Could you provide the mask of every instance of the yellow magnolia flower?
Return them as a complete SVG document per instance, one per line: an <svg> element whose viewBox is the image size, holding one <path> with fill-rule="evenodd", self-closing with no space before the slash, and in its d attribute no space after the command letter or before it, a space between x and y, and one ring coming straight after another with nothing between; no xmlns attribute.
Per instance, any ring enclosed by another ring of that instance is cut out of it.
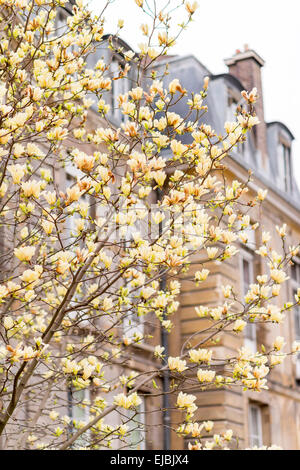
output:
<svg viewBox="0 0 300 470"><path fill-rule="evenodd" d="M75 185L72 187L67 188L67 194L68 198L66 202L67 203L69 204L75 201L78 201L82 193L79 188L78 185Z"/></svg>
<svg viewBox="0 0 300 470"><path fill-rule="evenodd" d="M174 139L174 140L171 141L171 148L174 154L177 155L181 155L187 150L187 146L178 141Z"/></svg>
<svg viewBox="0 0 300 470"><path fill-rule="evenodd" d="M201 382L211 382L214 380L215 376L215 371L206 370L200 369L198 369L197 373L197 377L200 383Z"/></svg>
<svg viewBox="0 0 300 470"><path fill-rule="evenodd" d="M259 189L257 193L257 196L258 200L263 201L265 198L267 194L268 190L265 190Z"/></svg>
<svg viewBox="0 0 300 470"><path fill-rule="evenodd" d="M187 393L180 392L177 398L176 406L180 408L187 408L187 409L193 406L196 399L196 396L189 394L185 394Z"/></svg>
<svg viewBox="0 0 300 470"><path fill-rule="evenodd" d="M8 330L14 327L14 321L12 317L10 316L6 316L8 317L4 317L3 324L4 328L7 330Z"/></svg>
<svg viewBox="0 0 300 470"><path fill-rule="evenodd" d="M58 418L59 414L59 413L54 411L53 409L49 414L50 419L53 421L54 421Z"/></svg>
<svg viewBox="0 0 300 470"><path fill-rule="evenodd" d="M105 297L103 301L102 307L103 311L107 311L111 309L112 309L113 305L113 302L111 298L107 297Z"/></svg>
<svg viewBox="0 0 300 470"><path fill-rule="evenodd" d="M278 234L279 234L281 238L284 238L286 235L287 230L287 226L288 225L284 224L280 227L276 225L276 230Z"/></svg>
<svg viewBox="0 0 300 470"><path fill-rule="evenodd" d="M46 192L43 192L42 194L48 203L50 205L54 205L56 201L56 196L55 192L51 192L50 191Z"/></svg>
<svg viewBox="0 0 300 470"><path fill-rule="evenodd" d="M140 405L142 401L140 397L139 398L136 392L126 397L124 393L117 394L114 398L114 403L117 405L126 409L128 409L132 407L136 407Z"/></svg>
<svg viewBox="0 0 300 470"><path fill-rule="evenodd" d="M29 269L24 271L21 277L20 277L23 282L27 283L31 283L37 280L40 276L42 269L40 266L37 266L34 271Z"/></svg>
<svg viewBox="0 0 300 470"><path fill-rule="evenodd" d="M300 351L300 341L294 341L292 345L292 352L294 353Z"/></svg>
<svg viewBox="0 0 300 470"><path fill-rule="evenodd" d="M284 338L280 336L278 336L273 343L273 348L277 350L277 351L281 350L285 343Z"/></svg>
<svg viewBox="0 0 300 470"><path fill-rule="evenodd" d="M24 182L21 185L21 187L23 191L24 196L29 197L34 196L35 198L39 198L41 189L42 182L33 180L32 181Z"/></svg>
<svg viewBox="0 0 300 470"><path fill-rule="evenodd" d="M3 197L5 194L8 188L8 185L4 182L3 182L0 187L0 197Z"/></svg>
<svg viewBox="0 0 300 470"><path fill-rule="evenodd" d="M182 372L187 369L186 365L186 361L182 360L178 357L169 357L168 360L168 366L170 370L175 370L178 372Z"/></svg>
<svg viewBox="0 0 300 470"><path fill-rule="evenodd" d="M243 320L239 319L237 319L234 324L233 326L233 330L237 332L239 332L243 331L245 327L247 324L248 323Z"/></svg>
<svg viewBox="0 0 300 470"><path fill-rule="evenodd" d="M0 300L1 300L8 294L9 290L9 288L4 285L0 285Z"/></svg>
<svg viewBox="0 0 300 470"><path fill-rule="evenodd" d="M53 222L47 220L43 220L45 221L42 221L41 225L47 235L50 235L52 233L54 226L55 226Z"/></svg>
<svg viewBox="0 0 300 470"><path fill-rule="evenodd" d="M163 186L164 183L166 178L166 173L164 171L160 170L158 171L156 171L153 176L154 179L158 185L159 186Z"/></svg>
<svg viewBox="0 0 300 470"><path fill-rule="evenodd" d="M284 314L281 313L280 308L276 305L269 305L267 309L267 313L269 314L269 319L273 322L277 323L281 323L282 322L284 318Z"/></svg>
<svg viewBox="0 0 300 470"><path fill-rule="evenodd" d="M212 353L213 352L206 349L199 349L197 350L191 350L189 351L190 361L193 362L197 363L200 362L207 362L211 361Z"/></svg>
<svg viewBox="0 0 300 470"><path fill-rule="evenodd" d="M215 258L218 252L218 248L214 247L208 247L207 250L207 254L209 259L211 259Z"/></svg>
<svg viewBox="0 0 300 470"><path fill-rule="evenodd" d="M95 159L93 156L89 156L85 154L82 152L79 153L79 154L75 156L74 161L74 162L79 169L86 172L90 172L93 168L94 167Z"/></svg>
<svg viewBox="0 0 300 470"><path fill-rule="evenodd" d="M278 284L285 282L290 277L287 277L284 271L276 269L272 269L270 274L271 278L272 279Z"/></svg>
<svg viewBox="0 0 300 470"><path fill-rule="evenodd" d="M197 2L196 1L192 2L194 3L188 2L185 3L185 7L189 14L192 15L193 15L195 11L196 11L199 6Z"/></svg>
<svg viewBox="0 0 300 470"><path fill-rule="evenodd" d="M26 171L26 167L25 165L15 164L17 165L12 165L8 166L8 170L12 176L13 183L15 184L19 184L23 176L25 175Z"/></svg>
<svg viewBox="0 0 300 470"><path fill-rule="evenodd" d="M223 437L226 441L230 441L231 440L233 435L233 432L230 428L228 431L227 429L225 433L223 433Z"/></svg>
<svg viewBox="0 0 300 470"><path fill-rule="evenodd" d="M282 364L286 356L285 354L282 354L278 355L270 355L270 365L273 366L280 364Z"/></svg>
<svg viewBox="0 0 300 470"><path fill-rule="evenodd" d="M35 247L31 246L22 246L24 247L15 248L14 251L15 256L21 261L30 261L33 256L35 252Z"/></svg>
<svg viewBox="0 0 300 470"><path fill-rule="evenodd" d="M180 84L179 80L178 79L174 79L170 82L169 86L169 90L171 94L175 94L177 90L178 91L181 93L184 93L185 91Z"/></svg>

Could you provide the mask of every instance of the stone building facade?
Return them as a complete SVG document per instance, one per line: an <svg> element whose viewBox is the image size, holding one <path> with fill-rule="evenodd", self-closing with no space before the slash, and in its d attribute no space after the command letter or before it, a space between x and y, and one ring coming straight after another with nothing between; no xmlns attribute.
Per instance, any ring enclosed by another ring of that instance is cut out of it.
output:
<svg viewBox="0 0 300 470"><path fill-rule="evenodd" d="M226 176L229 182L235 179L246 182L249 168L254 173L245 202L253 198L258 188L268 189L268 194L260 211L252 211L253 220L258 220L260 225L246 247L239 246L239 254L229 261L221 264L211 263L209 280L200 287L196 287L192 277L197 268L197 256L193 261L188 275L182 279L182 291L179 299L180 307L175 323L177 341L170 342L170 354L175 357L179 352L178 346L201 330L203 319L198 318L194 311L197 305L215 306L222 302L221 285L232 284L241 297L257 274L265 272L265 267L255 249L263 231L269 231L278 245L274 247L280 252L280 240L276 233L276 225L288 224L288 245L298 245L300 238L300 196L294 176L292 156L292 143L294 138L290 130L281 122L265 122L261 70L264 64L263 59L254 51L246 48L225 61L229 72L215 76L193 56L165 58L158 67L163 67L167 60L169 67L168 82L175 78L179 79L182 86L190 92L198 92L205 76L211 76L207 103L209 108L203 122L211 125L217 132L222 133L224 122L234 120L234 113L241 97L241 91L256 87L260 98L256 105L256 110L260 123L243 146L238 146L226 163ZM300 358L287 358L284 363L271 372L268 382L269 390L261 393L219 389L197 393L198 412L195 418L201 420L213 420L215 424L214 432L218 432L229 426L238 437L240 447L276 444L286 449L300 449ZM244 338L227 333L223 335L215 354L224 357L243 345L254 349L262 344L268 349L277 335L286 337L288 350L293 341L300 339L300 313L299 309L288 313L283 324L275 327L267 325L246 326ZM292 300L298 283L299 288L300 259L295 259L289 274L290 278L279 299L280 304ZM173 435L172 449L185 448L184 440ZM183 116L186 108L181 103L176 111ZM192 339L197 341L197 335Z"/></svg>
<svg viewBox="0 0 300 470"><path fill-rule="evenodd" d="M296 245L300 240L300 195L293 174L292 150L293 134L282 122L265 123L263 100L261 70L265 62L255 51L247 49L226 60L229 72L214 76L195 56L178 56L162 59L156 66L158 70L168 63L169 71L165 84L176 78L190 92L199 92L205 76L210 75L210 86L207 100L208 110L203 121L222 134L224 121L232 120L243 89L250 90L256 86L260 97L255 109L261 122L244 145L237 148L228 159L226 177L229 182L236 179L246 182L249 168L253 171L253 179L249 186L250 190L244 201L252 198L258 188L268 189L268 195L261 209L253 211L253 218L261 223L255 236L247 246L239 246L239 255L221 264L211 263L209 281L197 288L193 281L193 275L198 269L199 258L195 256L188 274L181 278L182 290L179 299L181 308L172 319L174 327L169 345L170 356L178 356L183 343L192 336L195 342L203 327L203 320L197 317L195 309L198 305L216 306L222 301L221 285L233 284L241 296L258 273L265 272L261 259L254 252L262 231L268 231L276 238L276 225L287 224L289 244ZM283 364L271 372L268 391L259 393L248 392L242 393L240 389L218 389L196 393L198 409L195 419L210 420L215 422L214 433L230 427L238 438L241 447L276 444L286 449L300 449L300 360L287 358ZM224 333L215 352L223 358L244 345L254 349L262 343L267 349L277 335L285 336L289 347L295 339L300 339L300 310L288 314L284 323L276 327L264 325L247 328L244 337ZM152 387L146 387L141 391L144 395L141 418L149 431L135 436L138 448L155 449L186 449L186 441L172 432L168 437L163 431L165 422L164 415L160 410L163 406L162 399L152 396ZM127 364L128 368L143 372L157 368L158 364L153 359L154 346L162 341L158 321L155 328L153 319L142 327L153 337L151 341L132 346L131 357ZM128 80L116 81L110 95L111 114L110 119L112 125L119 126L121 117L117 105L117 95L127 91L123 87L130 86L130 80L135 74L131 69ZM116 54L106 46L88 58L87 66L93 66L100 57L117 71L122 64L122 54ZM300 284L300 258L290 269L290 279L280 296L280 303L291 300L295 290ZM73 402L65 391L62 402L72 418L81 413L77 404L86 397L79 397ZM92 108L88 119L94 124L99 117L96 107ZM185 105L180 101L175 112L185 115ZM63 23L70 11L67 6L58 19ZM115 377L125 369L117 366L111 372ZM178 415L173 410L170 417L172 424L178 420ZM111 424L118 423L119 415L113 414ZM77 177L67 173L59 177L67 179ZM129 49L125 42L119 41L123 49ZM170 447L165 441L171 437ZM278 247L280 252L280 241L277 237Z"/></svg>
<svg viewBox="0 0 300 470"><path fill-rule="evenodd" d="M169 354L177 357L180 353L181 346L192 334L197 341L196 333L202 330L202 320L196 316L195 307L199 305L216 306L222 301L221 285L234 284L236 292L242 296L257 274L264 272L265 267L254 249L263 231L269 231L276 240L276 225L287 224L289 245L296 245L300 240L300 194L293 174L292 145L294 137L283 122L266 122L264 116L262 77L261 73L264 61L257 52L247 48L224 61L228 68L228 73L214 75L194 56L177 56L162 58L154 67L159 72L168 63L169 73L165 79L165 86L175 78L179 79L182 86L190 92L199 92L205 76L211 76L207 100L208 110L202 121L222 134L224 122L234 120L236 108L241 98L241 91L256 87L260 98L255 106L260 123L249 136L245 144L236 148L228 159L226 175L229 182L235 179L246 182L249 169L254 173L245 202L254 197L258 187L269 191L261 210L252 211L253 219L261 223L254 237L246 247L239 246L239 255L222 264L211 263L209 280L202 287L194 287L193 276L198 269L198 258L194 258L188 274L181 279L180 309L172 319L174 325L172 340L168 340ZM211 420L215 422L214 433L230 427L238 438L240 447L276 444L286 449L300 449L300 360L287 358L283 364L271 372L268 391L259 393L220 389L197 393L198 412L195 418L201 420ZM263 344L267 349L277 335L284 336L288 342L287 349L295 339L300 339L300 309L287 315L286 321L277 327L264 325L248 327L243 338L232 334L223 335L216 352L221 357L228 355L244 345L253 349ZM140 418L149 431L134 438L146 440L139 448L154 449L185 449L187 442L172 432L164 432L162 428L168 428L169 420L174 425L179 417L174 410L166 420L163 413L153 413L154 409L163 407L163 403L151 396L151 386L144 391L143 411ZM140 372L156 368L157 364L153 360L153 345L161 343L161 335L158 322L156 329L150 320L151 331L146 331L149 327L145 324L146 332L153 336L152 340L136 346L128 366ZM94 66L98 59L103 58L106 63L111 63L112 74L125 65L122 53L131 48L123 41L118 39L119 53L108 47L109 35L107 41L101 49L87 59L87 67ZM136 74L132 67L126 80L115 81L108 99L111 109L109 118L112 126L119 126L122 118L117 103L117 96L129 90ZM290 269L290 280L278 299L281 304L292 299L295 290L300 284L300 257ZM187 109L182 99L173 111L183 116ZM91 111L90 119L93 123L97 118L96 102ZM61 18L62 23L70 12L67 7ZM280 252L280 241L277 236L277 248ZM182 136L183 143L188 143L187 137ZM163 155L168 158L167 150Z"/></svg>
<svg viewBox="0 0 300 470"><path fill-rule="evenodd" d="M196 316L195 307L199 305L215 306L222 302L221 285L232 284L242 297L257 274L266 272L260 257L255 252L263 231L268 231L277 242L276 250L281 251L280 240L276 235L276 225L288 224L288 245L297 245L300 240L300 195L294 175L292 155L292 145L294 137L283 122L266 122L264 116L262 77L261 72L265 62L255 51L247 49L224 61L228 68L228 73L214 75L194 56L179 56L162 58L155 67L158 72L168 63L169 73L165 80L165 85L175 78L179 79L182 86L190 92L199 92L205 76L211 76L207 100L208 110L202 122L209 124L218 132L222 133L224 122L236 119L234 114L241 98L241 91L256 87L260 98L255 106L260 123L248 137L247 142L233 151L226 164L226 177L229 183L235 179L246 182L249 170L254 173L245 202L254 197L259 188L269 190L261 209L252 211L253 220L258 221L260 225L246 247L239 246L239 254L232 259L221 264L212 263L208 267L211 272L209 280L200 287L194 287L193 274L199 269L197 257L193 258L191 267L187 275L181 278L182 290L180 297L180 309L172 319L175 326L169 344L169 354L177 357L180 353L181 346L191 335L196 343L198 336L194 334L202 330L202 320ZM238 438L240 447L268 445L275 444L287 449L300 449L300 359L288 358L271 373L269 380L269 390L259 393L230 389L219 389L197 393L198 411L194 418L201 420L211 420L215 422L214 433L230 427ZM276 327L265 325L247 327L243 338L229 333L223 336L216 351L222 358L244 346L254 349L262 344L268 349L277 335L287 338L287 350L293 341L300 339L300 310L288 313L284 323ZM146 436L146 448L167 448L165 440L171 439L170 448L175 449L184 449L188 443L171 431L169 437L162 433L158 439L157 430L151 433L151 425ZM277 301L281 304L291 300L300 281L300 259L295 259L295 264L290 269L290 279ZM138 370L146 364L150 367L156 367L151 358L152 344L143 344L144 352L137 351L135 366ZM115 108L117 95L127 91L116 88L111 91L111 121L113 125L120 125L120 116ZM122 66L122 55L101 49L105 59ZM185 116L186 106L183 99L173 111ZM176 412L172 412L169 418L174 427L179 418ZM153 345L159 342L161 332L155 331ZM130 81L134 76L131 70L127 85L125 80L123 86L130 88ZM158 431L160 423L168 424L162 416L157 419ZM145 412L145 424L149 426L148 417L152 414ZM121 40L120 47L126 50L128 46ZM152 400L150 390L145 407ZM183 143L188 143L187 137L182 136ZM92 62L96 61L98 57L91 57ZM168 158L167 150L163 155Z"/></svg>

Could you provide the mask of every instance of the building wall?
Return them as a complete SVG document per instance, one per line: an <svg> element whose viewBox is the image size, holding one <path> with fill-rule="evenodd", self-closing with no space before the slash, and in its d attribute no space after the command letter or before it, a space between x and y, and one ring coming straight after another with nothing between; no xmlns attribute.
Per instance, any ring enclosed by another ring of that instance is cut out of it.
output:
<svg viewBox="0 0 300 470"><path fill-rule="evenodd" d="M240 447L249 446L249 404L254 403L260 406L262 411L263 445L275 444L287 449L299 449L300 437L299 415L300 409L300 388L296 382L294 357L287 357L282 365L276 367L268 377L269 390L260 393L254 392L243 393L241 389L235 388L230 390L218 389L197 393L197 404L199 408L195 416L195 420L211 420L215 422L213 433L221 432L230 427L239 440ZM182 291L180 297L179 323L181 334L181 345L191 336L194 335L189 344L194 345L201 335L201 331L207 326L207 321L197 317L195 307L200 305L215 306L223 303L221 285L232 284L235 290L242 296L240 254L227 261L220 263L210 263L207 267L211 272L207 281L196 287L193 281L194 274L199 268L199 258L195 257L192 261L191 267L187 275L182 278ZM281 241L275 229L276 225L280 226L284 223L288 224L289 244L296 245L300 239L300 223L299 212L286 204L269 187L269 194L261 209L252 212L253 220L259 220L260 226L257 230L257 237L260 238L262 231L269 231L275 244L274 249L281 252ZM265 324L257 327L257 345L264 344L267 350L277 336L282 336L287 340L286 350L290 349L295 336L294 313L289 311L283 324L277 325L269 325ZM243 337L227 333L222 335L220 343L215 349L214 357L224 357L231 355L244 344ZM282 288L278 301L280 305L293 299L290 284L286 283ZM259 274L266 272L266 267L262 262L260 257L256 256L254 263L254 273ZM174 436L172 444L174 448L184 448L184 440ZM239 178L246 178L246 171L240 169ZM236 178L238 171L227 174L228 178ZM250 191L246 198L255 197L255 193ZM232 170L236 169L234 163L226 165ZM260 185L260 181L254 180L254 188ZM171 354L178 355L179 349Z"/></svg>

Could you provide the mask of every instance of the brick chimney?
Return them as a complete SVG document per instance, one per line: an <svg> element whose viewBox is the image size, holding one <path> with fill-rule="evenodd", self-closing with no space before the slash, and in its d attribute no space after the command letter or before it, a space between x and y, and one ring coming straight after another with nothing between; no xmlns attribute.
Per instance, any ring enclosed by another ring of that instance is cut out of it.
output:
<svg viewBox="0 0 300 470"><path fill-rule="evenodd" d="M246 44L244 51L237 50L235 55L231 58L224 60L229 69L229 73L239 79L246 91L251 91L255 86L257 89L259 98L255 106L255 110L260 122L260 124L254 128L255 139L257 148L261 154L262 162L264 168L267 168L268 163L267 146L267 129L264 117L263 95L262 86L261 67L263 67L265 62L254 50L249 49Z"/></svg>

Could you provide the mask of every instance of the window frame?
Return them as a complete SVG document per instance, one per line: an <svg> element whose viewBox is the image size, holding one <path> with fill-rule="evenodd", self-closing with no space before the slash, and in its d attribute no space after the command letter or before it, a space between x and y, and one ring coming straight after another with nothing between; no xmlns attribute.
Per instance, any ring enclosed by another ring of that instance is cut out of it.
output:
<svg viewBox="0 0 300 470"><path fill-rule="evenodd" d="M250 447L255 447L253 446L261 447L263 444L263 435L262 414L262 406L257 403L251 402L249 403L248 412L248 425L249 439L249 443ZM257 414L257 425L258 433L256 434L253 429L252 412L254 410L256 410Z"/></svg>
<svg viewBox="0 0 300 470"><path fill-rule="evenodd" d="M240 99L240 95L237 91L230 87L227 87L227 91L226 112L226 121L232 122L237 121L236 110L239 105ZM232 150L233 153L245 157L247 139L246 141L242 143L238 143Z"/></svg>
<svg viewBox="0 0 300 470"><path fill-rule="evenodd" d="M300 258L298 257L297 257L292 260L294 264L296 276L296 279L293 275L291 266L291 274L290 279L291 289L293 297L294 299L294 294L296 293L299 288L300 284ZM300 340L300 306L297 306L296 308L294 320L294 330L295 340ZM297 322L296 320L297 317Z"/></svg>
<svg viewBox="0 0 300 470"><path fill-rule="evenodd" d="M285 139L279 138L277 146L278 164L278 181L280 189L286 192L292 191L292 165L291 150L291 146ZM280 174L280 171L283 171L283 175Z"/></svg>
<svg viewBox="0 0 300 470"><path fill-rule="evenodd" d="M241 289L243 300L249 288L245 289L244 263L246 260L249 264L249 284L248 286L254 282L255 275L254 262L255 257L254 253L241 249L240 252L240 262L241 284ZM244 345L249 348L252 352L256 352L257 348L257 326L253 323L247 323L247 324L244 330Z"/></svg>
<svg viewBox="0 0 300 470"><path fill-rule="evenodd" d="M122 112L118 105L118 96L121 94L125 94L129 92L130 88L129 83L129 79L128 75L125 77L118 80L114 80L114 78L118 77L120 68L125 67L125 61L119 56L113 54L110 65L111 85L111 107L110 112L111 118L117 121L125 122L127 118Z"/></svg>
<svg viewBox="0 0 300 470"><path fill-rule="evenodd" d="M78 403L74 403L74 394L83 391L84 393L84 397L82 401L87 399L90 403L91 399L91 390L87 388L83 389L75 389L70 387L68 391L69 411L69 416L71 420L69 427L70 432L71 436L74 432L78 432L74 425L73 420L80 421L74 415L74 410L76 407L79 408ZM88 430L80 436L74 443L77 446L81 446L85 447L84 443L88 443L91 434L90 430ZM84 412L84 418L81 420L88 424L90 415L88 405L86 405L86 408L83 408ZM86 434L86 436L83 435Z"/></svg>
<svg viewBox="0 0 300 470"><path fill-rule="evenodd" d="M139 316L131 311L128 311L125 315L122 321L122 327L124 335L128 338L132 340L135 338L135 333L142 335L142 339L139 341L143 342L144 340L145 326L144 318L143 316ZM135 290L135 295L137 295L142 288L142 287L139 288ZM131 294L131 287L132 286L128 285L127 286L129 290L129 297Z"/></svg>
<svg viewBox="0 0 300 470"><path fill-rule="evenodd" d="M130 424L136 420L138 424L141 423L141 428L138 428L138 432L140 433L141 437L137 444L131 443L128 446L129 450L146 450L146 400L147 394L146 394L138 390L138 394L142 402L137 409L141 408L136 414L131 410L127 410L127 418L131 420L127 422L127 425L130 429ZM136 416L132 420L130 415L131 413ZM130 430L130 434L135 431L134 429ZM127 391L130 393L130 390ZM142 417L142 419L139 418Z"/></svg>
<svg viewBox="0 0 300 470"><path fill-rule="evenodd" d="M291 266L290 286L293 299L296 292L300 285L300 260L299 256L292 259L295 269L296 277L293 276L292 268ZM294 311L293 322L293 327L294 325L293 332L294 338L296 341L300 341L300 307L298 304ZM298 385L300 385L300 354L298 354L295 360L295 378Z"/></svg>
<svg viewBox="0 0 300 470"><path fill-rule="evenodd" d="M68 214L65 220L65 225L64 230L65 234L63 240L66 248L72 246L76 238L75 234L76 230L75 219L79 218L77 213L72 214ZM72 187L76 183L77 179L81 179L83 177L83 173L77 168L69 162L65 167L65 172L64 176L65 180L65 191L68 187ZM81 196L81 202L85 202L89 203L88 213L92 212L91 211L90 197L88 193L86 193ZM88 318L83 320L78 320L81 329L89 326L89 322ZM69 317L75 320L78 313L74 308L74 311L69 312ZM71 304L75 301L71 301Z"/></svg>

